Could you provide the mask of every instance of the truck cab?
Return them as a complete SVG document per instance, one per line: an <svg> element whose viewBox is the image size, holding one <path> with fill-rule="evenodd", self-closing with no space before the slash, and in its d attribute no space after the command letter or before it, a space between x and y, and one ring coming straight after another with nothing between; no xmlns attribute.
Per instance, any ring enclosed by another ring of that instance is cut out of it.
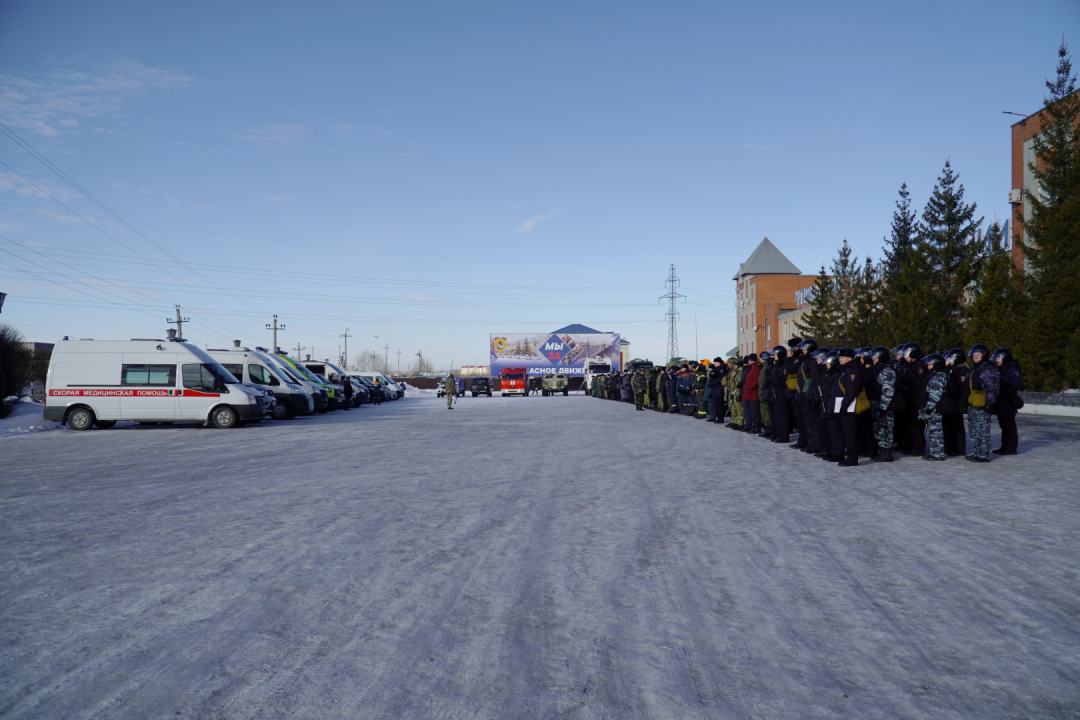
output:
<svg viewBox="0 0 1080 720"><path fill-rule="evenodd" d="M527 396L527 392L526 377L527 369L524 367L506 367L502 369L500 388L502 396L513 395Z"/></svg>

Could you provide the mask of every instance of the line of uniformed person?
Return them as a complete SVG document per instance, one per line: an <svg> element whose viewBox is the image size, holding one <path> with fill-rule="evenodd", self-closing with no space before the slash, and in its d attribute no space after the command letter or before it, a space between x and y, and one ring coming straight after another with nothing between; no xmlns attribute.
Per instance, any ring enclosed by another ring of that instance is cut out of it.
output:
<svg viewBox="0 0 1080 720"><path fill-rule="evenodd" d="M589 393L595 397L634 402L636 409L686 415L720 424L730 415L729 429L750 433L844 466L857 466L860 455L878 462L893 462L894 450L935 462L962 455L974 462L990 461L990 416L997 415L1002 445L991 452L1015 456L1018 443L1015 416L1021 406L1022 371L1007 347L992 352L979 342L966 353L960 348L926 355L917 341L894 348L820 348L815 340L797 338L758 355L685 362L594 377ZM968 434L974 450L965 456Z"/></svg>

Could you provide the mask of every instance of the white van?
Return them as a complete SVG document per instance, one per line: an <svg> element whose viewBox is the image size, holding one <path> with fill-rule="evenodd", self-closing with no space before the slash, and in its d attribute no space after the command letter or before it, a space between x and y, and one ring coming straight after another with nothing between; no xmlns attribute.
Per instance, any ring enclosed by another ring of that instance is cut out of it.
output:
<svg viewBox="0 0 1080 720"><path fill-rule="evenodd" d="M75 430L86 430L95 425L100 428L112 428L119 419L150 423L199 422L225 428L263 419L268 403L260 393L246 387L203 350L181 341L152 340L104 341L64 339L54 346L46 380L45 419L65 423Z"/></svg>
<svg viewBox="0 0 1080 720"><path fill-rule="evenodd" d="M265 359L262 354L245 347L241 347L237 340L231 349L207 349L207 353L233 375L244 383L267 388L274 396L277 402L269 411L275 419L289 419L299 415L306 415L314 413L314 401L312 393L293 381L276 366Z"/></svg>

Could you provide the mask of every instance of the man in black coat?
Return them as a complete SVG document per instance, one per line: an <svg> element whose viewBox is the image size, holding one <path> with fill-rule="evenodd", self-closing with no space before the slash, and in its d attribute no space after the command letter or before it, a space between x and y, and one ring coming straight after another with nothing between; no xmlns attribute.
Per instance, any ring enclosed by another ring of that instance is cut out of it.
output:
<svg viewBox="0 0 1080 720"><path fill-rule="evenodd" d="M841 401L837 410L842 425L844 458L837 464L842 467L858 466L858 448L856 429L859 396L863 391L862 370L854 360L855 352L850 348L840 348L838 351L840 367L837 386Z"/></svg>
<svg viewBox="0 0 1080 720"><path fill-rule="evenodd" d="M1018 393L1023 387L1023 380L1019 362L1013 358L1011 351L1007 348L999 348L991 357L991 364L996 365L1000 373L999 390L993 411L997 416L1002 438L1000 447L991 452L1002 455L1016 455L1018 447L1018 435L1016 423L1017 410L1022 404Z"/></svg>

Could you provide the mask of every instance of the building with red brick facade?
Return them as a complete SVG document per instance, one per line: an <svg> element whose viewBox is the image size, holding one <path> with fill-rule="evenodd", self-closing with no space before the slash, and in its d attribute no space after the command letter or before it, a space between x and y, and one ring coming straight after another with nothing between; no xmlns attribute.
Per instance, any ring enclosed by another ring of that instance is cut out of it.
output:
<svg viewBox="0 0 1080 720"><path fill-rule="evenodd" d="M736 283L737 351L740 356L761 351L786 342L790 337L782 337L784 324L790 329L793 325L789 319L786 323L781 320L781 313L796 309L796 292L813 286L816 276L804 275L766 236L746 261L741 264L733 279Z"/></svg>
<svg viewBox="0 0 1080 720"><path fill-rule="evenodd" d="M1011 162L1012 169L1009 201L1012 207L1012 231L1014 236L1012 246L1012 256L1015 266L1021 270L1026 270L1022 244L1029 242L1022 222L1026 219L1030 219L1030 205L1026 202L1025 191L1039 196L1038 184L1030 167L1036 163L1034 144L1035 137L1042 132L1042 110L1012 125Z"/></svg>

